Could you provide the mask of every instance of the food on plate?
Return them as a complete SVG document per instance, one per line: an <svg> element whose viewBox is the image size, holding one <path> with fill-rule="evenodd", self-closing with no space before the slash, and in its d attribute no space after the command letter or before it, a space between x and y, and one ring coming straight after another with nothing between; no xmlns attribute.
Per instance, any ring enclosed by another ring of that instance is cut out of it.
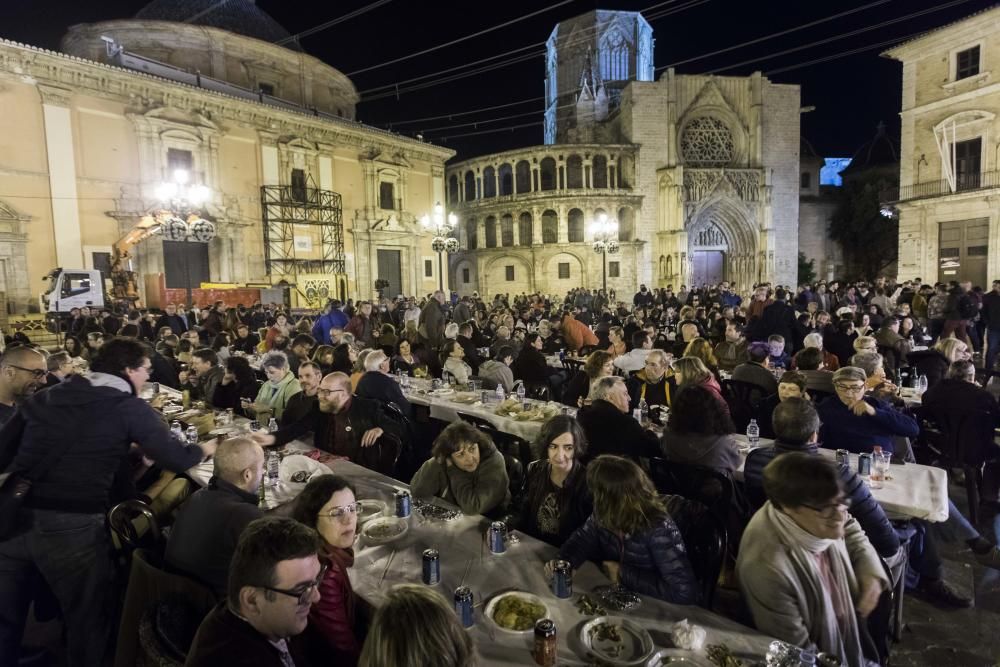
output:
<svg viewBox="0 0 1000 667"><path fill-rule="evenodd" d="M369 527L365 528L364 534L371 539L382 540L390 539L401 535L405 529L405 525L400 522L381 522L373 524Z"/></svg>
<svg viewBox="0 0 1000 667"><path fill-rule="evenodd" d="M734 656L728 646L721 644L717 645L710 645L706 647L706 655L710 661L719 667L742 667L743 662Z"/></svg>
<svg viewBox="0 0 1000 667"><path fill-rule="evenodd" d="M590 629L590 642L592 646L599 642L606 642L612 644L611 646L602 646L601 651L609 657L616 658L620 656L625 650L625 644L621 632L621 628L618 624L607 622L603 622L595 625Z"/></svg>
<svg viewBox="0 0 1000 667"><path fill-rule="evenodd" d="M493 620L501 627L509 630L524 631L533 629L536 622L547 615L545 607L516 595L508 595L498 601L493 611Z"/></svg>
<svg viewBox="0 0 1000 667"><path fill-rule="evenodd" d="M607 613L603 606L588 595L582 594L575 604L579 612L586 615L602 616Z"/></svg>

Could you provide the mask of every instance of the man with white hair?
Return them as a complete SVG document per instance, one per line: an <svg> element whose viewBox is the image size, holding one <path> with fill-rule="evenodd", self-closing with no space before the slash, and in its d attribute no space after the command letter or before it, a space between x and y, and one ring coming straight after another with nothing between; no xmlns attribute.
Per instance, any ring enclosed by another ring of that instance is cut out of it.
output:
<svg viewBox="0 0 1000 667"><path fill-rule="evenodd" d="M264 455L261 446L245 436L224 441L218 446L213 461L213 475L207 487L196 492L181 506L167 541L165 560L170 567L187 574L209 585L220 599L225 595L230 562L242 532L249 523L264 515L258 504L258 494L263 475Z"/></svg>
<svg viewBox="0 0 1000 667"><path fill-rule="evenodd" d="M365 371L359 382L355 393L358 397L371 399L394 404L407 416L412 416L412 407L403 394L400 386L390 374L390 360L382 350L376 350L369 353L364 361Z"/></svg>
<svg viewBox="0 0 1000 667"><path fill-rule="evenodd" d="M629 413L630 396L623 379L616 376L605 376L593 382L590 393L591 403L581 408L578 413L578 420L586 435L589 445L584 460L588 461L602 454L612 454L627 457L637 461L641 458L661 456L656 435L643 428Z"/></svg>
<svg viewBox="0 0 1000 667"><path fill-rule="evenodd" d="M808 348L816 348L822 351L823 364L823 368L831 372L838 370L840 366L839 360L836 355L824 349L823 342L823 334L817 331L806 335L803 341L803 349ZM791 369L797 370L795 359L793 358Z"/></svg>

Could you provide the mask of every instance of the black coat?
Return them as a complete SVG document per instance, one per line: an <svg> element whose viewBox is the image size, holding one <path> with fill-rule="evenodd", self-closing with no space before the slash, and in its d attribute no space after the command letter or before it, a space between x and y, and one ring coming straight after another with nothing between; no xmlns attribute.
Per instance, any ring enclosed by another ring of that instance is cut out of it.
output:
<svg viewBox="0 0 1000 667"><path fill-rule="evenodd" d="M932 388L942 380L943 380L950 364L947 358L940 352L932 348L932 349L910 352L907 357L909 364L916 369L918 373L926 376L928 384L928 389Z"/></svg>
<svg viewBox="0 0 1000 667"><path fill-rule="evenodd" d="M224 600L206 616L199 627L187 656L185 667L217 667L221 665L264 667L283 667L283 663L276 647L248 623L231 612ZM308 667L315 664L326 664L326 660L320 661L309 660L309 648L312 644L308 637L314 632L308 625L304 633L290 638L286 644L296 667Z"/></svg>
<svg viewBox="0 0 1000 667"><path fill-rule="evenodd" d="M750 339L756 341L764 341L771 335L777 334L783 337L789 352L794 352L791 348L794 344L794 333L797 327L797 322L794 308L783 301L776 301L770 305L765 307L759 320L752 324Z"/></svg>
<svg viewBox="0 0 1000 667"><path fill-rule="evenodd" d="M556 546L561 546L577 528L583 525L593 510L593 501L586 483L586 470L582 463L577 462L566 479L561 489L555 489L549 479L550 466L547 461L539 460L529 464L525 476L524 485L515 500L516 528L536 538ZM542 532L538 524L538 516L539 508L547 494L555 490L559 513L559 525L557 534Z"/></svg>
<svg viewBox="0 0 1000 667"><path fill-rule="evenodd" d="M640 457L650 458L660 456L658 440L655 434L642 428L637 421L629 415L622 412L614 405L609 402L599 399L578 410L577 418L587 437L588 449L583 459L585 463L602 454L611 454L628 457L636 460Z"/></svg>
<svg viewBox="0 0 1000 667"><path fill-rule="evenodd" d="M511 369L515 378L522 380L527 384L547 384L550 372L545 356L539 351L529 345L525 345L512 364Z"/></svg>
<svg viewBox="0 0 1000 667"><path fill-rule="evenodd" d="M357 397L377 400L386 403L393 403L401 410L404 415L411 416L412 408L409 402L405 397L399 385L394 378L379 371L368 371L361 376L355 392Z"/></svg>

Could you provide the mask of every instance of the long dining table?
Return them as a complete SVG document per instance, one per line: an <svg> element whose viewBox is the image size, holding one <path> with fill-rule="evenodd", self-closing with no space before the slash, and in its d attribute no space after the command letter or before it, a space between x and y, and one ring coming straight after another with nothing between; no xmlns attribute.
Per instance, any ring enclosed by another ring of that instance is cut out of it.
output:
<svg viewBox="0 0 1000 667"><path fill-rule="evenodd" d="M440 551L441 581L434 587L451 605L455 589L463 585L473 589L475 624L468 630L475 638L481 666L534 665L531 654L532 632L515 633L502 629L483 614L489 599L505 591L525 591L541 598L557 628L558 666L579 666L593 664L584 651L579 636L582 626L593 617L580 613L574 602L582 592L592 596L593 589L611 583L593 563L587 563L573 573L573 598L559 599L551 592L543 564L557 556L556 548L518 531L511 531L516 537L503 555L493 555L484 545L484 536L489 520L482 516L461 514L450 520L426 518L414 507L404 534L391 543L373 546L362 533L355 546L355 562L349 573L355 593L377 608L396 584L422 584L422 552L429 548ZM735 655L748 663L761 660L773 638L700 607L677 605L642 595L640 606L627 612L607 612L633 621L648 631L657 649L674 648L671 633L673 624L684 619L706 630L706 645L725 645ZM334 473L346 477L355 486L359 501L376 500L386 504L388 514L393 515L395 492L409 485L343 459L327 459L324 464ZM280 483L273 495L290 504L305 485ZM199 484L206 484L211 476L210 462L188 471ZM313 447L296 440L285 447L289 453L309 454ZM457 508L435 497L433 505L457 512Z"/></svg>

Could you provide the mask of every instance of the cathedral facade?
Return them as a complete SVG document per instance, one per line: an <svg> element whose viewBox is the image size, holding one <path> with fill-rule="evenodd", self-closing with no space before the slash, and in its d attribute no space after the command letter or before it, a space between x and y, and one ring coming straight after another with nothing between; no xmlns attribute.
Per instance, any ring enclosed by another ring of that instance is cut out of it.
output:
<svg viewBox="0 0 1000 667"><path fill-rule="evenodd" d="M652 28L637 12L593 11L557 25L548 42L544 128L545 144L450 164L446 172L449 200L462 222L461 249L451 260L452 283L458 291L486 293L532 291L556 294L574 286L599 287L606 272L608 287L629 293L641 283L652 286L712 283L728 280L744 290L763 280L791 285L797 280L800 94L798 86L774 84L758 73L747 77L680 75L670 68L654 81ZM617 254L596 254L591 223L604 214L618 221Z"/></svg>

